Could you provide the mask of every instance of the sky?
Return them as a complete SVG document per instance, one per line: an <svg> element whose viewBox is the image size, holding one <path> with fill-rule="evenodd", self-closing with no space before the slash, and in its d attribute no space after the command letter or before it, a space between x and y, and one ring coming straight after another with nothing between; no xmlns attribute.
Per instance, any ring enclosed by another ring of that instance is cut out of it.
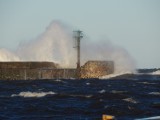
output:
<svg viewBox="0 0 160 120"><path fill-rule="evenodd" d="M23 41L29 41L35 38L39 35L44 31L51 21L56 20L60 20L65 24L72 27L74 30L78 29L82 30L84 35L88 38L93 41L97 41L101 42L101 39L105 39L109 40L115 44L121 46L127 50L137 63L138 68L160 68L160 4L160 0L0 0L0 48L6 48L12 50L16 49L19 44Z"/></svg>

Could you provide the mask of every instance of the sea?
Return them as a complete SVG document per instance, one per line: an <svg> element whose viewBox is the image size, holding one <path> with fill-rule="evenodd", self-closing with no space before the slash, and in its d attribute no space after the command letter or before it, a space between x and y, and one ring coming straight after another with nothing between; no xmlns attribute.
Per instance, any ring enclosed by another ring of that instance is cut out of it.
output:
<svg viewBox="0 0 160 120"><path fill-rule="evenodd" d="M155 71L147 69L142 69L136 74L128 74L114 75L109 77L97 79L59 79L27 80L0 80L0 120L101 120L103 115L110 115L115 116L116 120L132 120L149 117L160 116L160 70Z"/></svg>

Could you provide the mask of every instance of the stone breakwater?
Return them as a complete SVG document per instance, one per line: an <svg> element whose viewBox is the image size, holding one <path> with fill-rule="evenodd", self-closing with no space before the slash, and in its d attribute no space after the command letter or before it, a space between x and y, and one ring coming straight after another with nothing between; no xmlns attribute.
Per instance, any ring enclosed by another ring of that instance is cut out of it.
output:
<svg viewBox="0 0 160 120"><path fill-rule="evenodd" d="M101 77L105 75L112 74L114 71L114 65L113 61L89 61L85 63L81 68L81 78L97 78Z"/></svg>
<svg viewBox="0 0 160 120"><path fill-rule="evenodd" d="M76 78L76 69L74 68L61 68L60 65L56 64L52 62L0 62L0 79L5 80L14 80L39 79L57 79L61 78L63 79ZM81 67L81 78L98 78L102 76L110 74L114 72L114 63L111 61L88 61L82 66Z"/></svg>

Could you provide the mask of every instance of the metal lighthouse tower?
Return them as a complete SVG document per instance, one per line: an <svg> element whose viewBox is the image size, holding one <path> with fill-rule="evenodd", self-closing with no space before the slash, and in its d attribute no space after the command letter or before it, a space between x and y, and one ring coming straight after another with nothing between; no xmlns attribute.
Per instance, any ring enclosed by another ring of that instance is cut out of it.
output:
<svg viewBox="0 0 160 120"><path fill-rule="evenodd" d="M83 36L82 35L82 31L78 30L76 31L74 31L74 36L76 44L74 48L78 49L77 50L77 72L76 73L78 74L76 75L79 80L81 76L80 60L80 41Z"/></svg>

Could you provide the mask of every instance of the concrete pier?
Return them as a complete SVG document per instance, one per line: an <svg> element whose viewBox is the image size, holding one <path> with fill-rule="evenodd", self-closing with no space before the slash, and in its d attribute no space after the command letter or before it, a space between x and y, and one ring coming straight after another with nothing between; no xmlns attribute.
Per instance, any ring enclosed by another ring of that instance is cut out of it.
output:
<svg viewBox="0 0 160 120"><path fill-rule="evenodd" d="M76 68L60 68L59 65L52 62L0 62L0 79L3 80L21 80L34 79L32 80L39 79L65 79L76 78L77 73ZM98 78L102 76L110 74L114 72L114 63L111 61L87 61L80 69L80 78Z"/></svg>

